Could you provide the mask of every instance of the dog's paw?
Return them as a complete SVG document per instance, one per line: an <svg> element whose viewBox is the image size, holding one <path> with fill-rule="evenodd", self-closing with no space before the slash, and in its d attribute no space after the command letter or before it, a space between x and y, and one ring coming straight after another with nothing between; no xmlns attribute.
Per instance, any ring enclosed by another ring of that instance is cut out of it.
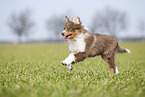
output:
<svg viewBox="0 0 145 97"><path fill-rule="evenodd" d="M73 69L72 65L70 65L66 67L70 70L74 70Z"/></svg>
<svg viewBox="0 0 145 97"><path fill-rule="evenodd" d="M62 64L62 65L66 66L67 65L65 61L65 60L61 62Z"/></svg>
<svg viewBox="0 0 145 97"><path fill-rule="evenodd" d="M69 60L64 60L63 62L62 60L62 65L66 65L65 66L70 64L75 63Z"/></svg>

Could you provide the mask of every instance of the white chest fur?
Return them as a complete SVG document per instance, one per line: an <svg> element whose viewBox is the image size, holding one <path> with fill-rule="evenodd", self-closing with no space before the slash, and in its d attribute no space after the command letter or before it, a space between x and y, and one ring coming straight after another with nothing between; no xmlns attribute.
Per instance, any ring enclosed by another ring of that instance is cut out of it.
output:
<svg viewBox="0 0 145 97"><path fill-rule="evenodd" d="M78 35L75 39L72 39L68 41L69 45L70 54L71 53L73 53L84 52L85 50L86 45L85 40L86 34L82 34Z"/></svg>

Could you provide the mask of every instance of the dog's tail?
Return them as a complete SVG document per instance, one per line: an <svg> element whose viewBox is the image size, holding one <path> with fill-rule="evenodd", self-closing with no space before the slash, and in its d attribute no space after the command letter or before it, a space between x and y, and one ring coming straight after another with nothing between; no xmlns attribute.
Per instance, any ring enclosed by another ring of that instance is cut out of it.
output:
<svg viewBox="0 0 145 97"><path fill-rule="evenodd" d="M119 44L117 44L117 52L120 53L129 53L127 54L131 53L129 49L125 48L119 46Z"/></svg>

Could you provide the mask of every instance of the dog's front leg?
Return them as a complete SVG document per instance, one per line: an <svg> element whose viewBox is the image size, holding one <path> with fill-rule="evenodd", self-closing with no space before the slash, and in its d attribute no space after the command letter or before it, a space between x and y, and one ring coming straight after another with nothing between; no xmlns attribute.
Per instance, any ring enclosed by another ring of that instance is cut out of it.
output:
<svg viewBox="0 0 145 97"><path fill-rule="evenodd" d="M68 57L63 61L62 62L63 65L69 65L73 63L74 61L75 63L75 57L73 53L70 53Z"/></svg>
<svg viewBox="0 0 145 97"><path fill-rule="evenodd" d="M68 57L63 61L62 60L62 65L67 65L67 68L70 70L74 69L73 68L72 63L76 62L75 61L75 57L73 53L70 53Z"/></svg>
<svg viewBox="0 0 145 97"><path fill-rule="evenodd" d="M74 53L75 59L75 61L78 62L82 61L86 59L86 53L84 52L79 52L75 54Z"/></svg>
<svg viewBox="0 0 145 97"><path fill-rule="evenodd" d="M70 53L68 57L63 61L62 60L62 65L66 65L68 69L69 68L71 71L73 69L72 64L78 62L83 61L86 57L86 56L85 52L80 52L73 54L74 53Z"/></svg>
<svg viewBox="0 0 145 97"><path fill-rule="evenodd" d="M85 59L86 59L86 55L85 52L80 52L73 54L74 53L70 53L68 57L63 61L62 62L63 65L70 65L70 64L82 61Z"/></svg>

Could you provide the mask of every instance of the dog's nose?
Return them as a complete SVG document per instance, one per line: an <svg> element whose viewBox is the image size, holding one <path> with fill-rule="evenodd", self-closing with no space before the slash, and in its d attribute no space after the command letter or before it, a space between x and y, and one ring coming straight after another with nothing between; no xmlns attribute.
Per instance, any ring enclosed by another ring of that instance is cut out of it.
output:
<svg viewBox="0 0 145 97"><path fill-rule="evenodd" d="M62 32L61 35L64 36L64 32Z"/></svg>

